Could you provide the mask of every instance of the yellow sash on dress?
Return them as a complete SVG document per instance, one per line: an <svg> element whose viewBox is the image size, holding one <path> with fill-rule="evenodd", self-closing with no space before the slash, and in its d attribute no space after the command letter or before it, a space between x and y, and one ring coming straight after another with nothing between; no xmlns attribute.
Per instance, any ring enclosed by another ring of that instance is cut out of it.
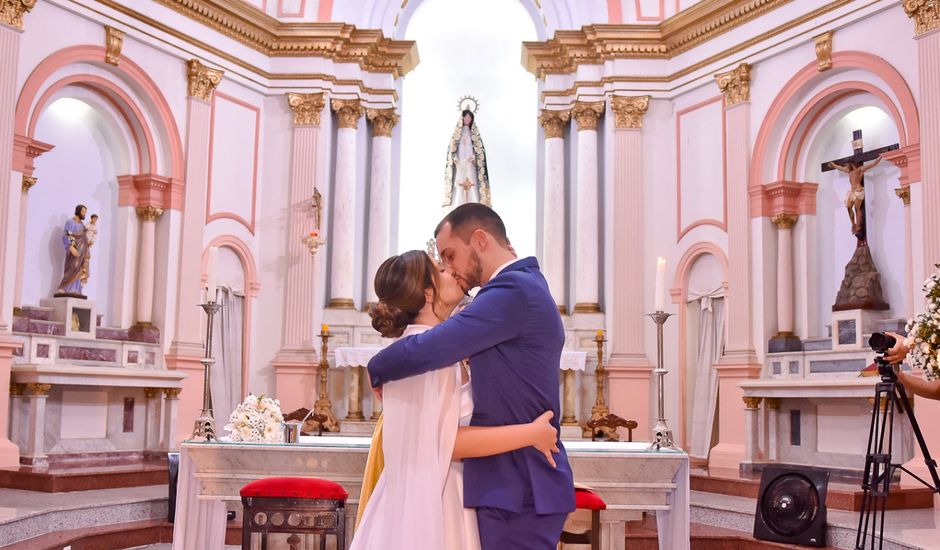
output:
<svg viewBox="0 0 940 550"><path fill-rule="evenodd" d="M382 449L382 429L384 416L384 412L377 420L369 451L364 473L356 517L355 528L358 529L361 520L372 493L384 468L384 457Z"/></svg>

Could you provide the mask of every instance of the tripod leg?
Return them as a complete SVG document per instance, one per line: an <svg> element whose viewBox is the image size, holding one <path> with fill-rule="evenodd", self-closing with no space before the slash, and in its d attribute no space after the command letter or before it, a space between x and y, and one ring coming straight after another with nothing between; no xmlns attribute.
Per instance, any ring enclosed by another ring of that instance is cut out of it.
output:
<svg viewBox="0 0 940 550"><path fill-rule="evenodd" d="M915 436L929 472L930 472L934 490L940 492L940 477L937 470L937 462L931 456L913 411L910 407L910 402L904 386L900 384L896 384L896 391L903 406L903 412L906 412L911 424L912 430Z"/></svg>

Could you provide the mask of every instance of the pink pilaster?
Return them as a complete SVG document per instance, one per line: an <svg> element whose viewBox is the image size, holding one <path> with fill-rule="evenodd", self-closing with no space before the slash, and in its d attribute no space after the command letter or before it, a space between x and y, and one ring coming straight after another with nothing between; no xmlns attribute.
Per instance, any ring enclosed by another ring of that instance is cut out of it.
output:
<svg viewBox="0 0 940 550"><path fill-rule="evenodd" d="M0 65L0 215L5 220L0 226L0 389L0 445L0 467L13 467L19 464L19 448L8 439L9 429L9 397L10 369L13 351L18 346L10 340L8 334L11 329L17 267L16 261L19 239L19 214L21 203L21 173L13 171L13 135L16 95L16 79L18 54L21 31L0 23L0 50L2 58Z"/></svg>
<svg viewBox="0 0 940 550"><path fill-rule="evenodd" d="M317 190L318 150L320 131L320 114L324 106L323 94L289 94L288 101L294 112L294 125L292 131L290 202L288 213L289 234L287 244L287 270L284 301L284 320L281 348L272 363L275 373L275 395L280 400L282 409L288 411L304 406L312 408L315 397L318 358L313 321L318 291L316 276L317 266L325 251L321 249L314 257L301 239L314 230L324 231L316 226L318 214L313 207L313 197Z"/></svg>
<svg viewBox="0 0 940 550"><path fill-rule="evenodd" d="M37 181L33 176L35 159L44 153L54 149L53 145L37 141L22 135L14 135L13 162L13 170L22 174L20 207L19 238L17 245L16 277L14 292L14 305L21 306L21 299L24 271L23 267L25 250L23 243L27 223L28 205L28 193L31 187L35 185ZM11 185L16 187L16 181L11 180Z"/></svg>
<svg viewBox="0 0 940 550"><path fill-rule="evenodd" d="M200 317L202 310L196 306L203 301L201 285L201 260L203 244L204 217L210 153L209 148L211 105L207 100L189 96L186 145L186 162L183 221L181 231L179 273L174 337L165 360L169 368L186 372L187 378L183 379L176 427L177 441L187 438L190 434L202 403L202 379L203 367L199 361L203 353L203 346L200 333Z"/></svg>
<svg viewBox="0 0 940 550"><path fill-rule="evenodd" d="M750 153L749 100L749 67L743 63L738 68L716 77L720 88L725 95L726 151L728 214L728 288L726 296L727 318L727 334L724 352L716 368L719 386L719 441L709 455L709 466L736 469L745 458L745 425L743 391L737 386L742 381L759 376L761 366L754 350L752 325L753 319L750 268L750 223L748 181Z"/></svg>
<svg viewBox="0 0 940 550"><path fill-rule="evenodd" d="M644 262L638 260L644 257L643 174L643 160L642 117L648 108L649 96L625 97L614 96L611 104L615 117L613 183L613 271L617 280L632 281L629 285L614 285L611 309L608 314L610 320L609 397L611 412L638 422L637 433L648 434L652 428L650 417L650 375L653 368L644 350L644 334L651 325L644 314Z"/></svg>
<svg viewBox="0 0 940 550"><path fill-rule="evenodd" d="M922 206L924 229L924 272L917 278L921 280L934 271L934 265L940 263L940 217L937 213L940 209L940 155L934 153L940 150L940 28L925 29L916 37L918 53L918 75L920 92L919 107L921 125L921 149L932 154L925 154L921 160L923 193ZM936 27L937 22L934 18L932 25ZM928 6L922 6L923 11L927 11ZM922 25L918 24L918 31Z"/></svg>

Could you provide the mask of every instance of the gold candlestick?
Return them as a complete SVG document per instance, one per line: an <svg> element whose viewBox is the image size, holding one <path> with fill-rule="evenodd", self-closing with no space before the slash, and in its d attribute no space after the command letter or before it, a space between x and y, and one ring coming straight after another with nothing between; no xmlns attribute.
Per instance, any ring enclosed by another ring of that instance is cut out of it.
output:
<svg viewBox="0 0 940 550"><path fill-rule="evenodd" d="M322 340L321 349L321 355L319 365L319 395L314 408L315 414L324 416L327 419L319 423L321 429L331 432L339 432L339 424L332 410L332 404L328 394L328 375L329 363L327 358L328 350L328 340L334 336L327 330L321 330L319 335Z"/></svg>
<svg viewBox="0 0 940 550"><path fill-rule="evenodd" d="M604 343L607 341L603 330L598 330L594 340L597 347L597 366L595 371L596 385L596 396L590 421L596 421L610 415L610 411L606 403L604 395L606 380L606 370L604 366ZM603 426L599 426L592 428L585 423L582 427L582 436L586 438L591 438L601 436L607 437L610 440L619 440L619 435L616 430L616 427Z"/></svg>

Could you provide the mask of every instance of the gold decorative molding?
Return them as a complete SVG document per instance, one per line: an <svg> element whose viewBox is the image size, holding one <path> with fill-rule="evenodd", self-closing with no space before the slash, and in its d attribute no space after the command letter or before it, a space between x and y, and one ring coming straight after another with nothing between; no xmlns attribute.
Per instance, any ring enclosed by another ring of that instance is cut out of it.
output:
<svg viewBox="0 0 940 550"><path fill-rule="evenodd" d="M163 213L165 209L155 206L143 206L135 208L137 215L142 221L149 222L155 222Z"/></svg>
<svg viewBox="0 0 940 550"><path fill-rule="evenodd" d="M605 110L605 101L589 102L576 101L572 111L572 116L577 121L578 131L589 130L596 130L598 120L603 114Z"/></svg>
<svg viewBox="0 0 940 550"><path fill-rule="evenodd" d="M936 29L940 28L940 0L904 0L903 5L906 14L915 21L915 36L919 36Z"/></svg>
<svg viewBox="0 0 940 550"><path fill-rule="evenodd" d="M588 64L597 65L613 59L672 58L787 3L791 0L704 0L656 25L619 24L615 25L601 24L585 26L578 30L558 30L552 39L542 42L523 42L523 65L540 80L548 74L565 74L574 72L579 65ZM851 0L838 0L823 7L827 12Z"/></svg>
<svg viewBox="0 0 940 550"><path fill-rule="evenodd" d="M144 387L144 393L145 397L149 399L156 398L161 392L160 388Z"/></svg>
<svg viewBox="0 0 940 550"><path fill-rule="evenodd" d="M770 410L779 410L781 402L781 398L766 397L768 398L764 398L764 403L766 408Z"/></svg>
<svg viewBox="0 0 940 550"><path fill-rule="evenodd" d="M157 2L207 26L212 29L270 57L294 57L301 56L322 57L345 63L356 63L366 71L390 73L396 78L404 76L418 64L418 52L414 41L404 41L385 38L381 30L359 29L346 23L282 23L248 3L237 0L156 0Z"/></svg>
<svg viewBox="0 0 940 550"><path fill-rule="evenodd" d="M27 390L30 396L47 396L52 386L51 384L43 383L27 383Z"/></svg>
<svg viewBox="0 0 940 550"><path fill-rule="evenodd" d="M306 125L319 126L321 121L321 115L322 111L325 106L325 97L323 93L287 93L288 103L293 113L293 123L299 126Z"/></svg>
<svg viewBox="0 0 940 550"><path fill-rule="evenodd" d="M898 187L894 191L897 197L900 198L905 206L910 206L910 188L906 186Z"/></svg>
<svg viewBox="0 0 940 550"><path fill-rule="evenodd" d="M571 117L571 110L554 110L542 109L541 113L539 117L539 121L543 128L545 139L556 138L560 138L564 137L564 131Z"/></svg>
<svg viewBox="0 0 940 550"><path fill-rule="evenodd" d="M36 4L37 0L0 0L0 23L4 23L21 30L23 29L23 16L34 8Z"/></svg>
<svg viewBox="0 0 940 550"><path fill-rule="evenodd" d="M735 68L727 72L719 73L715 75L716 82L725 99L725 106L730 107L744 102L748 102L750 98L750 91L749 87L750 79L750 65L747 63L741 63Z"/></svg>
<svg viewBox="0 0 940 550"><path fill-rule="evenodd" d="M642 128L643 115L647 112L649 105L650 95L638 96L618 96L614 95L611 100L611 108L615 115L615 127L619 129L633 129Z"/></svg>
<svg viewBox="0 0 940 550"><path fill-rule="evenodd" d="M336 309L355 309L354 300L347 298L333 298L328 302L327 308Z"/></svg>
<svg viewBox="0 0 940 550"><path fill-rule="evenodd" d="M215 90L221 81L224 71L210 68L204 65L197 59L191 59L188 64L188 96L206 101L210 101Z"/></svg>
<svg viewBox="0 0 940 550"><path fill-rule="evenodd" d="M347 128L354 129L358 127L358 121L364 115L364 110L359 99L332 99L331 104L332 110L337 113L339 128Z"/></svg>
<svg viewBox="0 0 940 550"><path fill-rule="evenodd" d="M35 186L38 181L37 177L23 175L22 178L22 193L27 194L30 189Z"/></svg>
<svg viewBox="0 0 940 550"><path fill-rule="evenodd" d="M815 51L818 63L818 70L821 72L828 70L832 67L832 52L833 44L832 40L833 36L833 31L828 31L814 37Z"/></svg>
<svg viewBox="0 0 940 550"><path fill-rule="evenodd" d="M573 313L601 313L601 308L598 303L590 303L580 302L576 303L573 309Z"/></svg>
<svg viewBox="0 0 940 550"><path fill-rule="evenodd" d="M795 225L798 219L798 214L781 213L776 215L771 218L772 223L782 230L792 229Z"/></svg>
<svg viewBox="0 0 940 550"><path fill-rule="evenodd" d="M756 410L759 406L762 399L761 397L745 396L742 398L745 404L745 408L749 410Z"/></svg>
<svg viewBox="0 0 940 550"><path fill-rule="evenodd" d="M380 109L366 109L366 118L373 123L373 137L380 136L391 137L393 128L400 120L399 115L395 113L394 108Z"/></svg>
<svg viewBox="0 0 940 550"><path fill-rule="evenodd" d="M170 399L174 399L178 398L181 392L181 388L163 388L163 392L166 398Z"/></svg>
<svg viewBox="0 0 940 550"><path fill-rule="evenodd" d="M118 66L123 46L124 32L109 26L105 26L106 36L105 40L106 50L106 62L113 65Z"/></svg>
<svg viewBox="0 0 940 550"><path fill-rule="evenodd" d="M11 396L20 396L24 394L25 385L20 383L16 383L11 381L9 384L9 392Z"/></svg>

